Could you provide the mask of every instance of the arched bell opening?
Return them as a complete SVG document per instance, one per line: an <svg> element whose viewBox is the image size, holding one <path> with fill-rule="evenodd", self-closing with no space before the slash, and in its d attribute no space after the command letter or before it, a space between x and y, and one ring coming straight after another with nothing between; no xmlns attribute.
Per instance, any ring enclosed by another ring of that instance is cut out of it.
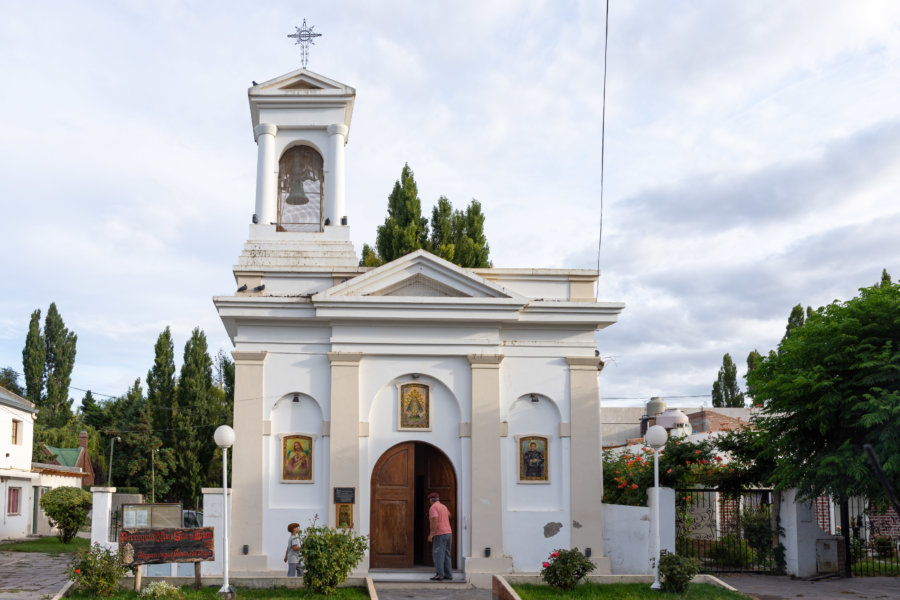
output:
<svg viewBox="0 0 900 600"><path fill-rule="evenodd" d="M321 154L315 149L306 145L297 145L286 150L279 160L277 229L281 231L293 231L316 232L322 231L324 188L324 162Z"/></svg>

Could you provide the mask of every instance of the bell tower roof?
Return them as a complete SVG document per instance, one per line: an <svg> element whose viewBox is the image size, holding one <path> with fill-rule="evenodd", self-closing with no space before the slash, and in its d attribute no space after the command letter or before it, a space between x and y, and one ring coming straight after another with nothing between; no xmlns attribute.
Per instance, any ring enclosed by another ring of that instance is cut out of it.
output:
<svg viewBox="0 0 900 600"><path fill-rule="evenodd" d="M342 122L349 130L356 92L354 88L304 68L302 68L250 87L248 93L253 128L259 125L261 111L267 115L262 122L273 122L279 125L293 125L291 114L304 114L305 121L302 125L317 125L309 122L309 115L324 112L332 113L332 118L335 110L342 110ZM325 126L333 124L333 120L329 119Z"/></svg>

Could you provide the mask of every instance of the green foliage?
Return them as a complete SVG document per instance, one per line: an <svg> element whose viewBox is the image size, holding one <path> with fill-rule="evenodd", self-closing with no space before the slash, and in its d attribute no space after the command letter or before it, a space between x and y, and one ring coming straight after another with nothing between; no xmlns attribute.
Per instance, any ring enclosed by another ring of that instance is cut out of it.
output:
<svg viewBox="0 0 900 600"><path fill-rule="evenodd" d="M3 544L2 549L9 552L36 552L50 554L68 554L79 548L90 548L90 541L84 538L78 537L73 538L68 544L64 544L55 536L51 536L23 541Z"/></svg>
<svg viewBox="0 0 900 600"><path fill-rule="evenodd" d="M427 220L421 215L421 205L413 171L406 163L402 170L400 180L396 181L388 200L388 214L383 225L377 227L376 246L380 259L384 262L389 262L425 246L428 238Z"/></svg>
<svg viewBox="0 0 900 600"><path fill-rule="evenodd" d="M771 476L777 488L798 487L804 500L828 495L839 500L858 495L874 499L884 498L884 492L868 466L862 445L870 442L881 461L888 478L896 488L900 482L900 438L897 425L900 421L900 286L884 277L878 285L860 290L860 295L846 302L837 301L806 315L802 324L790 330L775 353L771 353L747 379L755 391L755 402L763 404L762 413L754 423L765 435L762 446L765 457L775 461Z"/></svg>
<svg viewBox="0 0 900 600"><path fill-rule="evenodd" d="M46 356L46 346L40 327L41 310L37 309L31 314L25 346L23 350L23 362L26 396L33 403L40 406L43 397L44 377L44 371Z"/></svg>
<svg viewBox="0 0 900 600"><path fill-rule="evenodd" d="M586 583L579 586L574 591L565 591L545 585L529 584L513 584L513 588L523 600L658 600L661 596L660 591L651 589L647 583L612 584L608 583L599 584L591 583ZM689 598L693 600L747 600L747 596L738 592L727 590L711 584L699 583L694 583L687 594L680 596L669 596L675 598Z"/></svg>
<svg viewBox="0 0 900 600"><path fill-rule="evenodd" d="M745 379L749 380L750 376L760 365L763 359L762 355L758 351L754 349L747 355L747 372ZM756 394L755 389L747 382L747 391L746 396L750 399L751 403L755 405L756 403L754 399Z"/></svg>
<svg viewBox="0 0 900 600"><path fill-rule="evenodd" d="M375 249L364 243L360 266L375 267L398 258L419 249L424 249L444 259L466 268L480 268L489 267L489 247L484 232L485 217L479 202L473 199L465 210L454 210L449 200L442 195L432 210L429 235L429 222L422 214L421 203L412 171L407 163L388 200L388 214L383 225L378 227Z"/></svg>
<svg viewBox="0 0 900 600"><path fill-rule="evenodd" d="M734 495L748 488L755 487L765 487L770 485L771 474L775 466L775 459L766 452L767 439L765 433L747 426L721 433L714 442L719 452L727 453L730 459L726 467L721 470L715 487L721 492Z"/></svg>
<svg viewBox="0 0 900 600"><path fill-rule="evenodd" d="M159 433L162 444L166 447L172 447L173 443L172 431L168 431L173 409L176 403L175 397L176 383L176 368L174 360L174 346L170 329L168 325L159 335L154 347L154 364L148 372L146 380L147 386L147 401L151 417L152 429Z"/></svg>
<svg viewBox="0 0 900 600"><path fill-rule="evenodd" d="M332 594L339 585L344 582L352 570L362 559L368 546L368 540L366 536L359 535L348 529L340 530L324 525L317 525L315 520L303 533L300 553L304 567L303 577L305 586L315 592L326 595Z"/></svg>
<svg viewBox="0 0 900 600"><path fill-rule="evenodd" d="M72 419L71 405L73 400L67 397L76 353L77 336L67 329L56 307L55 303L51 303L46 315L43 335L46 348L46 356L44 374L46 393L42 401L38 417L45 424L51 427L63 426Z"/></svg>
<svg viewBox="0 0 900 600"><path fill-rule="evenodd" d="M118 588L118 580L130 571L130 567L122 563L120 551L113 552L95 543L90 549L79 549L72 561L66 569L69 578L75 582L79 589L84 591L91 595L104 597L112 595Z"/></svg>
<svg viewBox="0 0 900 600"><path fill-rule="evenodd" d="M177 600L183 597L178 588L164 581L153 581L141 590L140 597L145 600Z"/></svg>
<svg viewBox="0 0 900 600"><path fill-rule="evenodd" d="M562 549L554 550L542 566L541 577L548 585L564 590L573 590L580 581L596 568L596 565L581 553L576 547L570 550Z"/></svg>
<svg viewBox="0 0 900 600"><path fill-rule="evenodd" d="M876 536L874 539L874 548L880 558L889 558L893 557L895 553L894 542L890 537L882 536Z"/></svg>
<svg viewBox="0 0 900 600"><path fill-rule="evenodd" d="M757 561L757 556L755 551L750 546L747 540L741 539L733 534L727 534L721 539L714 543L708 552L707 556L720 566L731 567L741 567L752 564Z"/></svg>
<svg viewBox="0 0 900 600"><path fill-rule="evenodd" d="M58 531L57 536L62 543L67 544L75 537L81 527L85 525L92 503L92 495L80 488L70 487L58 487L47 492L41 497L40 504L41 508L48 517L51 526L57 527Z"/></svg>
<svg viewBox="0 0 900 600"><path fill-rule="evenodd" d="M25 396L25 392L18 382L18 373L11 367L0 368L0 386L13 393L23 397Z"/></svg>
<svg viewBox="0 0 900 600"><path fill-rule="evenodd" d="M700 562L695 558L679 556L663 550L660 555L659 562L659 573L664 592L672 593L685 593L690 582L699 571L700 567Z"/></svg>
<svg viewBox="0 0 900 600"><path fill-rule="evenodd" d="M771 522L772 516L768 506L762 505L755 508L749 507L742 510L741 523L744 539L755 552L759 562L766 562L772 553L773 529Z"/></svg>
<svg viewBox="0 0 900 600"><path fill-rule="evenodd" d="M737 373L736 366L731 358L730 354L726 353L723 358L723 365L719 370L717 379L712 388L712 403L714 407L744 407L744 396L737 384Z"/></svg>

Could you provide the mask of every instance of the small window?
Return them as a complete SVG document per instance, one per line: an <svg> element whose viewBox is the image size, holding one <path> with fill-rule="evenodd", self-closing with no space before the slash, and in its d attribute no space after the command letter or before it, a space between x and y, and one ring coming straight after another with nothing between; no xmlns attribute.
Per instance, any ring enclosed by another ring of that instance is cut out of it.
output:
<svg viewBox="0 0 900 600"><path fill-rule="evenodd" d="M22 421L12 419L12 445L20 445L22 442L21 437L22 425Z"/></svg>
<svg viewBox="0 0 900 600"><path fill-rule="evenodd" d="M8 494L7 515L16 515L20 514L20 508L21 488L15 487L10 487L8 490Z"/></svg>

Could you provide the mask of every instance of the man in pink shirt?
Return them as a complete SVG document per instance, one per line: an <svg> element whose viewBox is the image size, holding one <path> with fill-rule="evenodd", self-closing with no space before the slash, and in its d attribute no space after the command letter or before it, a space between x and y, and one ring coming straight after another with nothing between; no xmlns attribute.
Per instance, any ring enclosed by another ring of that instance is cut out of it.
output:
<svg viewBox="0 0 900 600"><path fill-rule="evenodd" d="M428 495L427 498L430 504L429 515L430 532L427 540L433 543L433 559L437 574L430 579L437 581L444 579L452 579L451 545L452 539L452 531L450 525L450 517L449 510L439 500L439 494L435 492Z"/></svg>

